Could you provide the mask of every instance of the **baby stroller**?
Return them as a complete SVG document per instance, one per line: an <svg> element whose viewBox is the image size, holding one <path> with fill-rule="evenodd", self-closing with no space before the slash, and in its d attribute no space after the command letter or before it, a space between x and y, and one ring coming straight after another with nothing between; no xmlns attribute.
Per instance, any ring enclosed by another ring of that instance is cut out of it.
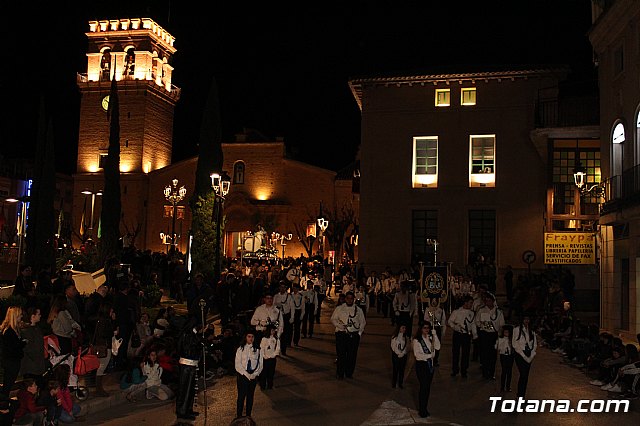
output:
<svg viewBox="0 0 640 426"><path fill-rule="evenodd" d="M49 355L48 361L49 365L43 376L45 380L49 380L53 378L53 370L58 366L62 364L69 365L71 372L68 386L77 399L81 401L86 400L89 396L89 390L85 383L81 383L81 379L85 378L90 373L98 368L97 366L91 369L80 376L77 373L76 363L78 358L71 353L65 354L60 354L60 346L56 335L49 335L44 337L45 345L45 349ZM80 357L85 356L91 348L87 347L78 349Z"/></svg>

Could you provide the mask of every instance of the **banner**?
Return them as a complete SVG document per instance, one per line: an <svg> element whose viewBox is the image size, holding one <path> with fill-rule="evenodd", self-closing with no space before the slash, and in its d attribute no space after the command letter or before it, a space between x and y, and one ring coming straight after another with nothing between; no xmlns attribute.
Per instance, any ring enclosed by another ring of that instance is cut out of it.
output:
<svg viewBox="0 0 640 426"><path fill-rule="evenodd" d="M423 301L428 303L428 299L439 299L440 302L444 302L447 300L448 292L448 287L447 283L448 275L446 266L424 266L424 283L421 295Z"/></svg>
<svg viewBox="0 0 640 426"><path fill-rule="evenodd" d="M595 264L595 255L596 241L594 233L559 232L561 233L545 233L544 238L544 264L578 264L591 265Z"/></svg>

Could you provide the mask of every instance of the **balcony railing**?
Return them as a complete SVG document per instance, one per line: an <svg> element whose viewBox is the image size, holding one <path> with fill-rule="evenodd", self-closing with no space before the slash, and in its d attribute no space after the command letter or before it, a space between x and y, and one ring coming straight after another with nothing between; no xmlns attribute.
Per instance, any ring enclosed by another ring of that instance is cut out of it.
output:
<svg viewBox="0 0 640 426"><path fill-rule="evenodd" d="M155 79L151 80L146 80L136 79L130 75L123 75L121 80L118 81L121 85L122 83L127 84L127 82L136 82L152 84L156 87L168 93L170 97L175 99L179 98L181 90L180 88L172 84L171 85L171 90L167 92L164 86L159 85L155 84ZM88 78L87 74L77 73L77 85L85 85L94 84L98 87L104 87L109 88L111 84L111 81L105 78L101 78L97 81L93 81Z"/></svg>
<svg viewBox="0 0 640 426"><path fill-rule="evenodd" d="M630 169L623 171L622 175L616 175L604 181L605 197L605 202L602 211L605 214L626 207L630 207L636 205L640 205L640 165L637 165Z"/></svg>
<svg viewBox="0 0 640 426"><path fill-rule="evenodd" d="M536 127L541 128L563 127L593 125L598 125L599 121L599 98L596 96L588 96L586 97L568 97L557 99L538 99L536 106Z"/></svg>

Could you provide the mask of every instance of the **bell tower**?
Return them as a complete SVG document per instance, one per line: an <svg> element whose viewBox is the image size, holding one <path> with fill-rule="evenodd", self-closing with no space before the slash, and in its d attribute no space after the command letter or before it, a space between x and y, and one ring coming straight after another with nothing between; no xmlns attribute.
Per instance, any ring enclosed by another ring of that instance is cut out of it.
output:
<svg viewBox="0 0 640 426"><path fill-rule="evenodd" d="M109 124L106 116L107 112L111 78L118 80L120 104L120 169L121 173L147 173L169 165L171 161L174 107L180 95L180 89L172 85L172 74L171 57L175 52L174 37L149 18L89 21L87 64L87 74L78 74L77 83L81 92L81 101L77 174L100 172L107 152L109 136Z"/></svg>

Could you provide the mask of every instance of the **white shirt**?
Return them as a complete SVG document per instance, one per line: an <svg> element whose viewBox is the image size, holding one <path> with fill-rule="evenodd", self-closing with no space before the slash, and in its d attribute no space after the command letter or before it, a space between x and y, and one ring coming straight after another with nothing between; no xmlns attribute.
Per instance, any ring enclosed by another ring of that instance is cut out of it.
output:
<svg viewBox="0 0 640 426"><path fill-rule="evenodd" d="M314 289L311 289L307 290L301 291L305 299L305 303L308 303L314 305L314 310L313 314L317 314L319 306L318 301L317 293Z"/></svg>
<svg viewBox="0 0 640 426"><path fill-rule="evenodd" d="M523 357L526 362L531 363L536 354L536 349L537 343L535 333L533 335L533 339L530 339L529 332L526 328L522 328L522 332L520 326L514 327L513 331L512 346L516 353ZM529 358L524 353L525 346L529 348L531 351Z"/></svg>
<svg viewBox="0 0 640 426"><path fill-rule="evenodd" d="M261 350L256 348L248 344L246 344L238 348L236 352L235 363L235 368L237 372L252 380L258 377L263 368L263 363ZM247 367L250 365L252 372L247 371Z"/></svg>
<svg viewBox="0 0 640 426"><path fill-rule="evenodd" d="M299 310L301 311L300 315L302 319L305 313L305 296L300 292L296 293L294 292L291 296L292 302L292 306L294 310Z"/></svg>
<svg viewBox="0 0 640 426"><path fill-rule="evenodd" d="M366 325L366 321L362 309L358 307L355 303L349 307L345 302L344 304L337 306L332 314L331 321L335 327L335 332L341 332L345 331L351 333L358 332L361 336Z"/></svg>
<svg viewBox="0 0 640 426"><path fill-rule="evenodd" d="M514 350L511 344L511 340L510 337L499 337L497 341L496 342L495 347L500 355L512 355L514 354Z"/></svg>
<svg viewBox="0 0 640 426"><path fill-rule="evenodd" d="M371 276L367 278L366 285L365 289L366 288L370 290L372 290L376 288L380 282L380 278Z"/></svg>
<svg viewBox="0 0 640 426"><path fill-rule="evenodd" d="M432 329L432 334L426 338L422 335L420 339L413 339L412 343L413 349L414 354L416 361L426 361L435 357L435 351L440 350L440 342L437 336ZM422 345L421 340L426 344L426 352Z"/></svg>
<svg viewBox="0 0 640 426"><path fill-rule="evenodd" d="M491 309L487 306L482 306L477 312L475 316L475 327L476 331L485 331L492 332L488 329L484 330L482 326L492 325L494 332L499 333L504 326L505 322L504 317L502 311L495 306ZM473 337L477 337L475 333Z"/></svg>
<svg viewBox="0 0 640 426"><path fill-rule="evenodd" d="M474 317L474 311L460 307L452 312L450 317L448 321L448 325L455 331L465 334L472 334L475 326L473 321Z"/></svg>
<svg viewBox="0 0 640 426"><path fill-rule="evenodd" d="M342 288L341 292L343 293L341 294L345 294L353 290L352 286L348 283L345 283Z"/></svg>
<svg viewBox="0 0 640 426"><path fill-rule="evenodd" d="M444 336L446 328L446 316L445 312L442 308L438 306L434 307L430 305L425 311L424 317L424 321L428 321L432 323L433 328L438 327L435 323L436 321L440 322L440 326L442 329L442 336Z"/></svg>
<svg viewBox="0 0 640 426"><path fill-rule="evenodd" d="M258 306L255 311L251 319L251 325L256 327L256 330L260 331L264 331L268 324L278 322L278 327L277 332L279 337L283 331L284 323L282 313L275 305L275 304L269 307L265 304Z"/></svg>
<svg viewBox="0 0 640 426"><path fill-rule="evenodd" d="M264 359L270 359L274 358L280 354L280 343L278 337L263 337L260 345L262 353Z"/></svg>
<svg viewBox="0 0 640 426"><path fill-rule="evenodd" d="M369 302L369 298L366 292L356 291L355 294L355 300L356 298L355 304L357 304L363 310L365 314L368 312Z"/></svg>
<svg viewBox="0 0 640 426"><path fill-rule="evenodd" d="M161 377L163 370L157 362L152 366L147 363L144 364L142 370L143 370L143 374L147 377L145 381L147 388L154 386L158 386L162 384Z"/></svg>
<svg viewBox="0 0 640 426"><path fill-rule="evenodd" d="M391 339L391 348L394 353L400 358L404 357L408 351L408 347L409 339L401 333Z"/></svg>
<svg viewBox="0 0 640 426"><path fill-rule="evenodd" d="M278 292L274 297L274 305L282 310L283 314L290 314L293 309L291 295L286 292L283 294Z"/></svg>

